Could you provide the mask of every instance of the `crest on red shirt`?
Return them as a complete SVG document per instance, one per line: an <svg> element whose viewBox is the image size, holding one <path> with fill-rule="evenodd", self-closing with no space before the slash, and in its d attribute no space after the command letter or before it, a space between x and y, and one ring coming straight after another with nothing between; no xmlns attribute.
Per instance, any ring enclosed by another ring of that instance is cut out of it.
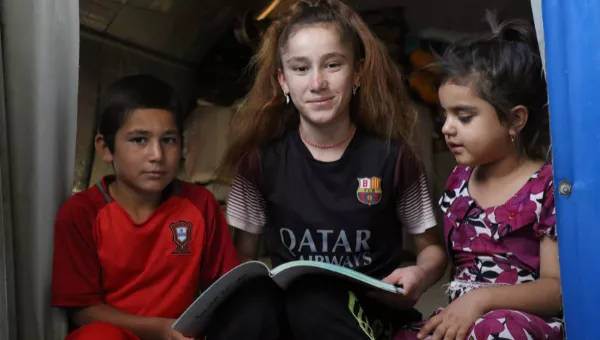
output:
<svg viewBox="0 0 600 340"><path fill-rule="evenodd" d="M191 252L188 247L189 242L190 244L193 225L190 221L178 221L170 224L170 228L172 232L172 239L176 246L176 248L172 254L190 254Z"/></svg>
<svg viewBox="0 0 600 340"><path fill-rule="evenodd" d="M367 205L374 205L379 203L382 197L381 180L379 177L373 177L369 178L366 177L362 178L358 178L359 185L357 191L357 197L360 202Z"/></svg>

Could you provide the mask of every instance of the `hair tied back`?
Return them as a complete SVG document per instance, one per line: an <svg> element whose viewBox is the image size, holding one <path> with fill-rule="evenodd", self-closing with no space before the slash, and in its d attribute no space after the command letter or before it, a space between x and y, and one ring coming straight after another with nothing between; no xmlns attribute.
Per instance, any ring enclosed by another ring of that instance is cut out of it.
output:
<svg viewBox="0 0 600 340"><path fill-rule="evenodd" d="M531 47L537 46L537 37L528 22L522 19L510 20L499 23L496 11L486 10L485 18L492 30L493 38L499 39L500 41L525 43Z"/></svg>
<svg viewBox="0 0 600 340"><path fill-rule="evenodd" d="M330 7L327 1L321 0L302 0L298 2L298 5L305 8L316 8L321 7L328 8Z"/></svg>

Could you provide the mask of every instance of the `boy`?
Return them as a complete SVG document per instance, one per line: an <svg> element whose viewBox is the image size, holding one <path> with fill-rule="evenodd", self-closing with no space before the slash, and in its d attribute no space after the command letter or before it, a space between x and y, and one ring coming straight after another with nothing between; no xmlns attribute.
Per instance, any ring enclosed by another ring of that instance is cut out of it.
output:
<svg viewBox="0 0 600 340"><path fill-rule="evenodd" d="M58 213L55 229L55 247L52 289L52 304L67 309L72 328L77 328L66 339L186 339L182 335L172 330L173 321L194 301L198 294L239 263L224 216L217 201L206 189L176 179L181 157L183 112L172 88L154 77L139 75L121 79L108 89L101 106L98 134L95 139L96 149L105 162L113 163L114 175L106 176L92 187L69 198Z"/></svg>

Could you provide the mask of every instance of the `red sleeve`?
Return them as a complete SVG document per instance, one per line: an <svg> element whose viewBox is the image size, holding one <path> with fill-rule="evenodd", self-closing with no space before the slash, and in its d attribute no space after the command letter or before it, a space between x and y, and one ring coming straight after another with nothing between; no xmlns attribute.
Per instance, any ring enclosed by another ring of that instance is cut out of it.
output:
<svg viewBox="0 0 600 340"><path fill-rule="evenodd" d="M240 264L238 256L234 246L231 233L222 210L219 204L211 192L200 186L193 184L182 182L182 196L186 197L193 204L199 209L203 216L205 221L205 243L203 246L203 252L199 285L201 290L205 290L219 278L235 267Z"/></svg>
<svg viewBox="0 0 600 340"><path fill-rule="evenodd" d="M240 264L238 256L234 246L231 233L222 210L215 198L211 194L208 204L206 214L207 227L206 230L206 242L201 270L200 281L200 288L204 290L209 287L212 283L235 267Z"/></svg>
<svg viewBox="0 0 600 340"><path fill-rule="evenodd" d="M58 307L81 307L104 303L101 282L101 273L96 246L92 231L95 218L99 209L85 196L84 192L71 197L61 208L57 216L55 225L52 288L52 305Z"/></svg>

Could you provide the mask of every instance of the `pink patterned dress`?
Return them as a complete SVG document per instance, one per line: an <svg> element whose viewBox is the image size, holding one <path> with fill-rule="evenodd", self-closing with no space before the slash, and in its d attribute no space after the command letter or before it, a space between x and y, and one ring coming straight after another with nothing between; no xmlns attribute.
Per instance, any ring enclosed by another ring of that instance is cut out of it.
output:
<svg viewBox="0 0 600 340"><path fill-rule="evenodd" d="M453 278L448 286L448 298L450 302L471 290L486 286L523 284L540 278L540 238L544 235L556 238L552 166L545 163L512 198L503 205L483 209L469 196L468 183L473 168L457 166L448 180L445 191L440 201L440 205L444 215L444 228L446 244L453 266ZM562 339L564 330L563 321L559 318L545 318L514 310L495 310L484 315L473 324L467 339L471 340L508 339L545 339L549 340ZM403 328L395 334L394 340L414 340L424 322ZM434 314L440 313L443 309L438 309Z"/></svg>

